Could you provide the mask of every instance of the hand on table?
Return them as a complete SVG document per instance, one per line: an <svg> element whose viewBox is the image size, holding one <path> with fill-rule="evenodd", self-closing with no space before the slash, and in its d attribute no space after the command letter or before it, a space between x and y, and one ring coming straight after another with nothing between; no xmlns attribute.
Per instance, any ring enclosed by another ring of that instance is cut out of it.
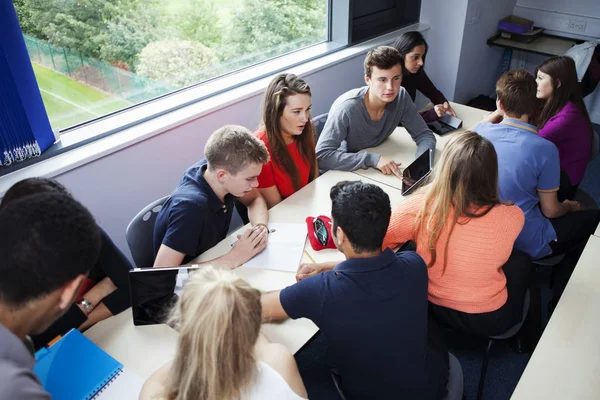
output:
<svg viewBox="0 0 600 400"><path fill-rule="evenodd" d="M377 162L376 168L381 171L385 175L394 175L402 180L402 175L399 168L401 164L387 158L381 155L378 164Z"/></svg>
<svg viewBox="0 0 600 400"><path fill-rule="evenodd" d="M435 104L434 109L438 117L439 118L443 116L444 114L448 114L454 117L456 117L456 113L449 104L448 102L444 102L443 104L436 105Z"/></svg>
<svg viewBox="0 0 600 400"><path fill-rule="evenodd" d="M262 226L258 226L247 230L241 235L238 235L238 240L231 249L229 253L234 261L234 268L246 262L265 249L268 241L267 238L268 237L267 230Z"/></svg>
<svg viewBox="0 0 600 400"><path fill-rule="evenodd" d="M296 276L296 279L298 282L309 277L317 274L323 272L324 268L322 265L313 263L304 263L299 266Z"/></svg>

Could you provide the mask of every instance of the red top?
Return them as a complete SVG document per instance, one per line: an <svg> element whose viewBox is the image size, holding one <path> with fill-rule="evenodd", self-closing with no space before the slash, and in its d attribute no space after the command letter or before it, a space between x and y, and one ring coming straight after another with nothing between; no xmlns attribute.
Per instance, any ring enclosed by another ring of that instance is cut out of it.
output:
<svg viewBox="0 0 600 400"><path fill-rule="evenodd" d="M279 165L273 158L268 142L266 131L260 130L255 132L255 136L264 143L268 150L271 158L268 163L264 164L261 172L258 178L259 184L258 188L266 188L276 186L283 200L284 199L295 193L291 177ZM300 179L300 188L308 184L310 176L310 162L300 154L298 147L295 141L286 147L297 167Z"/></svg>

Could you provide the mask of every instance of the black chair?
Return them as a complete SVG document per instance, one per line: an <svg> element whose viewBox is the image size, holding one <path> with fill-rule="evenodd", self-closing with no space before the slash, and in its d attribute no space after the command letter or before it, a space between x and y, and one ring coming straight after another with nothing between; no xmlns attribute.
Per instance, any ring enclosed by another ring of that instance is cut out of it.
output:
<svg viewBox="0 0 600 400"><path fill-rule="evenodd" d="M485 353L481 372L477 395L477 400L482 399L485 386L485 383L490 352L493 344L496 341L509 339L515 336L520 330L524 323L530 307L530 295L529 290L527 290L523 305L523 312L521 320L518 323L502 334L489 337L489 341Z"/></svg>
<svg viewBox="0 0 600 400"><path fill-rule="evenodd" d="M328 116L328 113L326 113L318 116L312 119L313 124L315 128L314 133L315 138L315 142L317 142L320 135L322 131Z"/></svg>
<svg viewBox="0 0 600 400"><path fill-rule="evenodd" d="M132 256L137 267L151 267L154 263L154 254L153 235L155 222L158 214L170 196L166 196L153 202L142 209L132 220L126 228L126 239Z"/></svg>
<svg viewBox="0 0 600 400"><path fill-rule="evenodd" d="M449 359L449 373L447 387L447 394L444 400L461 400L463 397L464 381L462 368L460 362L451 352L448 353ZM331 370L331 376L341 400L347 400L341 388L341 381L340 377L335 370Z"/></svg>

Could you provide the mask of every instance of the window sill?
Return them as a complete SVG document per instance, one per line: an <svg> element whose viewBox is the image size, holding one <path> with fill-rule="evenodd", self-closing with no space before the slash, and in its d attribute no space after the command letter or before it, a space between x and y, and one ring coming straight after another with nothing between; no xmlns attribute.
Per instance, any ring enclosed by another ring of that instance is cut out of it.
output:
<svg viewBox="0 0 600 400"><path fill-rule="evenodd" d="M429 29L429 24L417 23L350 47L343 48L334 42L321 43L246 69L215 79L204 84L184 90L179 93L162 98L69 130L61 135L61 141L57 143L40 157L7 167L6 173L0 177L0 197L14 184L23 179L34 176L51 178L169 130L228 106L262 93L275 73L286 69L302 77L311 74L367 52L370 48L391 43L401 33L414 30L425 31Z"/></svg>

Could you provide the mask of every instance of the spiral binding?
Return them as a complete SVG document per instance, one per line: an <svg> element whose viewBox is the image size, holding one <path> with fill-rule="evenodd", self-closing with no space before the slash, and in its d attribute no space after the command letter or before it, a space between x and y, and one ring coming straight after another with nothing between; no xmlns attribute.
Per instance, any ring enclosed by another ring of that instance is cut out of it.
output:
<svg viewBox="0 0 600 400"><path fill-rule="evenodd" d="M123 373L123 371L120 367L113 372L112 377L103 381L101 385L98 385L90 395L86 396L85 400L91 400L98 399L100 395L104 392L106 388L108 388L111 384L113 382Z"/></svg>

